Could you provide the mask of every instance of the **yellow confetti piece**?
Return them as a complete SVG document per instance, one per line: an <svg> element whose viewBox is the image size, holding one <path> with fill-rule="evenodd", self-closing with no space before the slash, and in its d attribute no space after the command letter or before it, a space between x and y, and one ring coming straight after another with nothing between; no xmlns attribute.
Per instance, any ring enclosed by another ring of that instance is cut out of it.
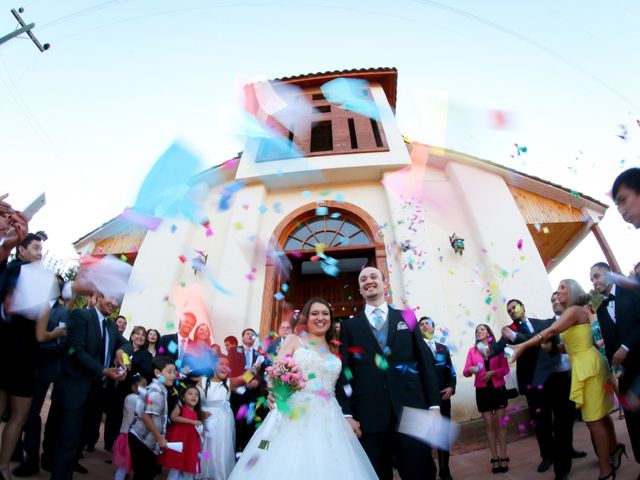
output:
<svg viewBox="0 0 640 480"><path fill-rule="evenodd" d="M385 358L378 354L376 354L374 360L376 366L382 370L386 370L389 366L387 361Z"/></svg>
<svg viewBox="0 0 640 480"><path fill-rule="evenodd" d="M235 230L242 230L243 228L243 223L241 222L237 222L233 224Z"/></svg>
<svg viewBox="0 0 640 480"><path fill-rule="evenodd" d="M449 275L455 275L455 272L451 270L448 270Z"/></svg>
<svg viewBox="0 0 640 480"><path fill-rule="evenodd" d="M522 261L524 261L526 257L523 255L518 258Z"/></svg>
<svg viewBox="0 0 640 480"><path fill-rule="evenodd" d="M317 243L315 246L316 253L319 254L323 254L325 250L325 244L321 243Z"/></svg>
<svg viewBox="0 0 640 480"><path fill-rule="evenodd" d="M129 365L130 363L129 355L127 353L123 353L122 356L122 362L125 367Z"/></svg>
<svg viewBox="0 0 640 480"><path fill-rule="evenodd" d="M242 379L246 382L244 383L248 383L254 378L254 374L249 370L248 370L242 375Z"/></svg>
<svg viewBox="0 0 640 480"><path fill-rule="evenodd" d="M542 228L544 234L548 234L549 232L549 228L545 226L544 228L543 226L543 230Z"/></svg>

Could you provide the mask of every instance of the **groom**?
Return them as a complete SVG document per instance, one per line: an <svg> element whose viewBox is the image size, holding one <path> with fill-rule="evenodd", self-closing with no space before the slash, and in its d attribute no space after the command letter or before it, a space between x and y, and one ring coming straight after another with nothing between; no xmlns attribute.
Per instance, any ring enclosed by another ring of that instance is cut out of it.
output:
<svg viewBox="0 0 640 480"><path fill-rule="evenodd" d="M384 277L381 271L373 267L367 267L361 271L358 277L360 292L366 303L364 312L345 321L342 326L340 351L343 363L343 370L336 387L336 396L347 420L360 440L380 480L392 480L394 465L403 480L435 479L436 471L429 446L407 435L397 432L397 427L404 407L439 410L440 397L432 354L424 342L414 319L411 326L406 324L400 311L388 306L385 300Z"/></svg>

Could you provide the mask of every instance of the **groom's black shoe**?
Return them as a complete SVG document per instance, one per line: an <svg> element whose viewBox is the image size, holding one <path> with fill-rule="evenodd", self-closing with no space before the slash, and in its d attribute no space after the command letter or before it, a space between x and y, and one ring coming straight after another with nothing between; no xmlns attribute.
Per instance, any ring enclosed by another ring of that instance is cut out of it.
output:
<svg viewBox="0 0 640 480"><path fill-rule="evenodd" d="M543 458L537 469L537 473L542 473L546 471L550 468L553 463L553 461L552 460L547 458Z"/></svg>
<svg viewBox="0 0 640 480"><path fill-rule="evenodd" d="M587 456L587 453L583 451L578 451L580 450L573 449L572 452L572 458L575 459L579 458L583 458Z"/></svg>

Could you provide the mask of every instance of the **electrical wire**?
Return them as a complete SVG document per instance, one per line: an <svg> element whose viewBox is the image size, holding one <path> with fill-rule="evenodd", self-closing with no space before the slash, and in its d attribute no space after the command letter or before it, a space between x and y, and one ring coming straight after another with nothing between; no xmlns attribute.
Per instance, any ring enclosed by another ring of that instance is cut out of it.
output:
<svg viewBox="0 0 640 480"><path fill-rule="evenodd" d="M40 30L40 31L65 22L69 21L74 20L82 16L102 10L111 7L115 6L122 3L130 1L131 0L110 0L93 6L82 9L72 13L68 14L44 24L37 28Z"/></svg>
<svg viewBox="0 0 640 480"><path fill-rule="evenodd" d="M581 72L586 75L599 85L604 88L637 111L640 111L640 107L619 91L584 67L568 58L560 54L543 44L527 36L516 31L503 26L497 23L479 16L432 0L411 0L413 2L434 7L469 19L493 28L522 41L552 57Z"/></svg>

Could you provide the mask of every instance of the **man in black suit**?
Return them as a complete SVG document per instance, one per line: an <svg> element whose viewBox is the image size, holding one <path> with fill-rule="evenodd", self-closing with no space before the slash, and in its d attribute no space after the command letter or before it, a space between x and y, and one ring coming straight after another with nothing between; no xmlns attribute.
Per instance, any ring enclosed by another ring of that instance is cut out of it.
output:
<svg viewBox="0 0 640 480"><path fill-rule="evenodd" d="M255 424L254 420L250 415L245 417L237 418L238 412L242 406L248 408L255 407L258 397L264 394L264 382L262 378L261 372L265 358L254 347L255 341L257 334L253 329L248 328L242 331L242 346L237 348L238 355L235 357L244 359L244 365L243 372L249 372L241 376L245 383L237 388L232 392L230 401L232 409L236 418L236 452L242 452L251 438L255 430Z"/></svg>
<svg viewBox="0 0 640 480"><path fill-rule="evenodd" d="M456 373L452 364L450 352L446 344L434 341L435 324L431 318L425 316L419 320L418 325L424 337L424 341L430 349L434 358L434 365L441 397L440 404L441 414L447 418L451 418L451 396L455 394L457 379ZM449 451L445 450L438 450L438 468L440 480L452 480L449 465Z"/></svg>
<svg viewBox="0 0 640 480"><path fill-rule="evenodd" d="M121 367L109 367L114 363L122 365L122 347L126 342L113 323L106 318L112 314L117 306L117 301L104 294L99 294L96 307L92 309L77 309L72 311L67 328L67 343L69 349L63 360L61 374L54 388L52 409L59 419L59 427L52 459L52 480L71 480L75 462L80 451L86 417L92 405L101 404L101 400L107 380L123 381L127 371Z"/></svg>
<svg viewBox="0 0 640 480"><path fill-rule="evenodd" d="M185 312L179 317L178 329L178 333L163 335L161 338L158 348L158 353L171 357L174 360L182 360L185 354L188 345L191 341L189 337L197 322L196 316L191 312ZM178 367L178 371L182 370Z"/></svg>
<svg viewBox="0 0 640 480"><path fill-rule="evenodd" d="M392 480L394 465L403 480L435 479L436 471L429 446L396 430L404 407L436 410L439 415L441 398L431 352L426 345L413 317L408 326L401 312L387 305L385 299L384 277L381 271L373 267L366 267L360 273L358 279L361 294L366 302L364 311L344 322L341 329L340 348L343 364L343 369L336 387L336 396L347 420L360 440L380 480Z"/></svg>
<svg viewBox="0 0 640 480"><path fill-rule="evenodd" d="M516 365L516 374L519 393L526 396L530 417L534 420L536 436L542 461L538 467L538 472L543 472L549 469L552 464L552 440L548 430L539 426L537 414L540 410L542 401L539 391L532 385L540 348L536 347L526 350L518 359ZM519 299L510 299L507 303L507 312L512 320L512 324L502 328L502 338L491 346L489 356L502 353L507 345L523 343L534 335L536 331L531 321L526 315L524 304Z"/></svg>
<svg viewBox="0 0 640 480"><path fill-rule="evenodd" d="M590 277L595 289L606 298L596 311L605 345L605 353L613 371L622 370L618 385L620 395L623 399L630 388L639 377L640 361L640 293L613 283L610 277L611 271L610 266L602 261L592 266L590 273ZM640 412L630 410L625 407L625 419L636 462L640 463Z"/></svg>

